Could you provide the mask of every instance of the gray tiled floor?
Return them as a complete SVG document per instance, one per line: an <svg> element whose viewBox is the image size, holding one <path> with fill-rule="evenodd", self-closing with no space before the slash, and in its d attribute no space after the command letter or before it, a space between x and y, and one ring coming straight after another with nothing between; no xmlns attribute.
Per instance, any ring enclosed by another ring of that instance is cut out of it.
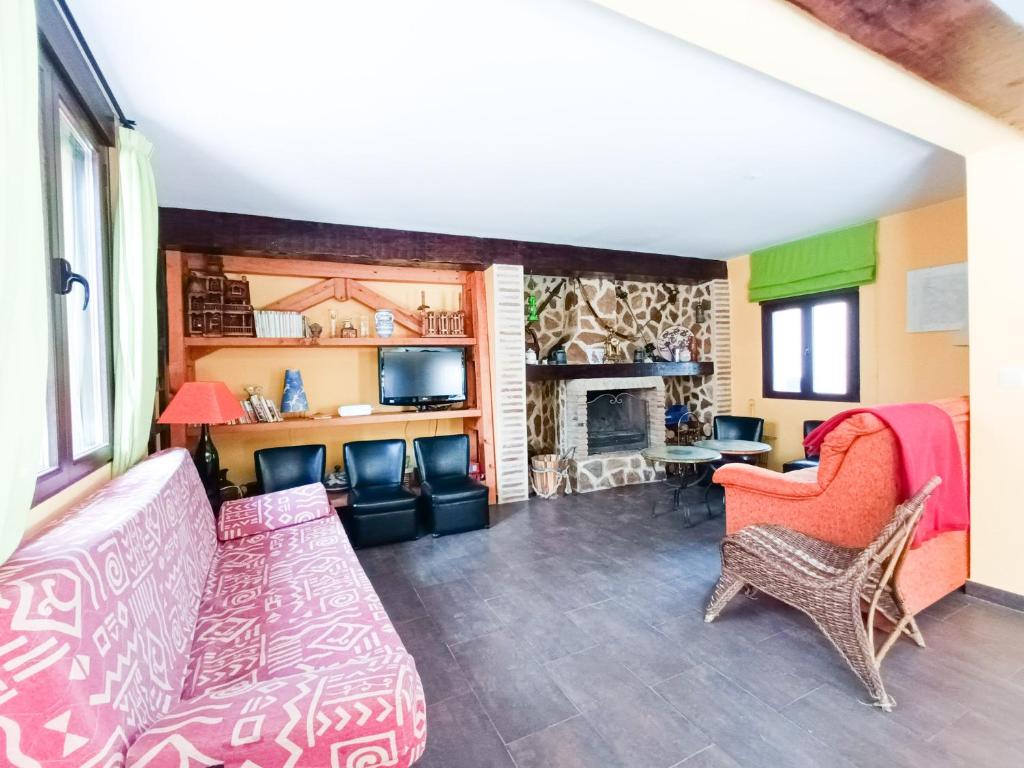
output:
<svg viewBox="0 0 1024 768"><path fill-rule="evenodd" d="M360 558L419 668L428 701L428 748L420 768L675 768L913 766L1021 766L1024 757L1024 615L955 593L924 613L920 622L929 647L900 642L885 661L882 673L899 706L889 715L864 704L864 690L809 620L769 598L737 598L713 625L702 623L702 609L719 571L717 544L724 528L719 518L686 530L678 513L650 519L652 501L666 501L666 488L657 484L494 508L490 530L361 551Z"/></svg>

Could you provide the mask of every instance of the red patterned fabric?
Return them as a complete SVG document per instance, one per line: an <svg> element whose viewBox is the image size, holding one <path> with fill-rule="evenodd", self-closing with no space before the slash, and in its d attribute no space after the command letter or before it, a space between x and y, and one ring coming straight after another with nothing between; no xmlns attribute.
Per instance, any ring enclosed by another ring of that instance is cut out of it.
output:
<svg viewBox="0 0 1024 768"><path fill-rule="evenodd" d="M217 524L218 538L223 542L285 527L336 514L326 499L324 488L319 482L295 488L226 502L221 507Z"/></svg>
<svg viewBox="0 0 1024 768"><path fill-rule="evenodd" d="M159 453L112 483L19 551L0 571L0 751L13 766L237 766L241 768L411 766L425 746L425 703L414 661L405 650L357 560L321 485L281 492L289 497L237 506L220 526L227 540L217 546L212 514L190 457L181 449Z"/></svg>
<svg viewBox="0 0 1024 768"><path fill-rule="evenodd" d="M99 490L82 504L20 547L0 569L0 754L7 758L3 765L73 767L120 765L129 744L176 703L181 691L199 605L216 546L212 512L190 455L181 449L155 455Z"/></svg>

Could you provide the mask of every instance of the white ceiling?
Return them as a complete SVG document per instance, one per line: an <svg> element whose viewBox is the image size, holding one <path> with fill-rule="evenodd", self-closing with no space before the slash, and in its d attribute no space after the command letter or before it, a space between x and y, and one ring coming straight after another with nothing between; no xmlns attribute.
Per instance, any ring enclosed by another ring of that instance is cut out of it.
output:
<svg viewBox="0 0 1024 768"><path fill-rule="evenodd" d="M69 5L125 110L154 143L160 205L330 222L722 258L963 194L962 158L579 0L70 0Z"/></svg>

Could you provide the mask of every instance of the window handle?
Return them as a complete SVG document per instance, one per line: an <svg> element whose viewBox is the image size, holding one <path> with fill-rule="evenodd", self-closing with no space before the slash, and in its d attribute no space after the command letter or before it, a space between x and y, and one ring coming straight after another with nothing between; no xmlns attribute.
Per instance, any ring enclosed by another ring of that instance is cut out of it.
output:
<svg viewBox="0 0 1024 768"><path fill-rule="evenodd" d="M88 281L81 275L73 271L72 267L66 259L61 258L53 260L56 262L56 272L53 277L54 281L53 289L55 294L62 295L69 295L75 283L80 284L84 291L83 312L87 309L90 297L90 287Z"/></svg>

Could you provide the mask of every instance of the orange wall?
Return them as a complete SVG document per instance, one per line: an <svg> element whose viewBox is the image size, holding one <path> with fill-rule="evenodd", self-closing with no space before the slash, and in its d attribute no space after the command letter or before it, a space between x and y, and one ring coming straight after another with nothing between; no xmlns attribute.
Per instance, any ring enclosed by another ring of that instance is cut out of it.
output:
<svg viewBox="0 0 1024 768"><path fill-rule="evenodd" d="M265 396L280 404L285 368L300 369L311 410L336 415L338 405L366 403L378 410L401 410L380 406L377 373L377 351L373 349L220 349L196 361L197 380L221 380L242 399L246 385L260 385ZM252 453L260 448L322 442L328 448L328 472L336 464L341 464L342 445L345 441L405 437L409 442L416 437L460 432L460 421L439 420L382 425L287 429L250 435L213 433L222 468L229 468L229 480L237 484L256 480ZM426 303L433 309L453 310L458 308L460 290L459 286L382 283L371 283L370 287L411 311L421 304L421 291L425 291ZM252 304L259 308L314 283L318 279L263 276L249 276ZM329 310L338 310L338 328L344 319L351 319L358 329L360 318L366 318L373 336L373 311L356 301L339 302L331 300L305 311L309 320L323 325L325 337L330 329ZM413 336L412 332L396 324L395 336Z"/></svg>
<svg viewBox="0 0 1024 768"><path fill-rule="evenodd" d="M861 404L872 404L907 401L924 401L968 393L968 347L963 345L963 334L946 332L906 333L906 271L967 260L966 201L961 198L880 219L878 241L878 270L876 283L860 288ZM761 347L761 306L748 302L749 255L729 260L733 351L733 412L766 418L765 435L774 448L768 465L778 470L784 462L802 455L802 421L810 419L823 419L857 404L762 398Z"/></svg>

